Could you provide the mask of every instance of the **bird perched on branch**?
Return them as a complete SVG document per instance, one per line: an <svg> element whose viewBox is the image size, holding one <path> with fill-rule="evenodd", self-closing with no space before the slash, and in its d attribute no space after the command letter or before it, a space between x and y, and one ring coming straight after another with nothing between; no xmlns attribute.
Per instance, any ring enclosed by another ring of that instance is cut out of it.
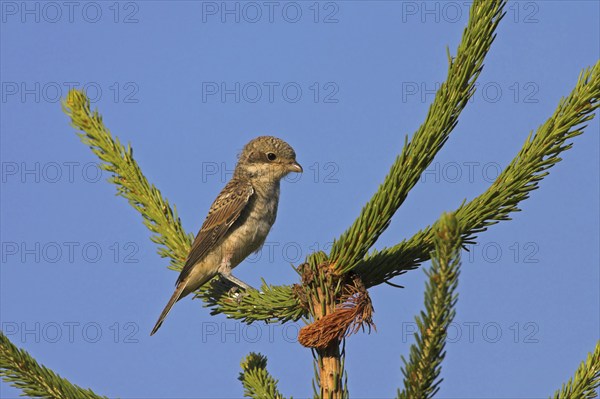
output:
<svg viewBox="0 0 600 399"><path fill-rule="evenodd" d="M295 152L291 146L281 139L270 136L261 136L252 140L243 148L231 179L214 201L203 224L194 241L184 266L176 282L176 289L160 316L150 335L154 334L160 327L173 305L179 300L197 289L217 275L219 275L244 289L252 288L232 275L231 271L249 255L261 248L276 218L280 189L280 180L291 172L301 173L303 169L297 161Z"/></svg>

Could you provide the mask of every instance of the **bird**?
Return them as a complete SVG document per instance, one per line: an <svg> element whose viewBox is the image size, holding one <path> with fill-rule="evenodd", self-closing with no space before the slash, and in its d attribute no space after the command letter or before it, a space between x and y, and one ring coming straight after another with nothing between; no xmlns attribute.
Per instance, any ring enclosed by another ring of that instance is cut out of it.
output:
<svg viewBox="0 0 600 399"><path fill-rule="evenodd" d="M290 173L303 173L303 168L296 160L296 154L293 148L282 139L272 136L259 136L247 143L239 155L231 180L227 183L210 207L208 214L194 240L184 265L176 281L174 292L158 319L150 335L154 335L160 327L174 304L218 275L245 290L251 290L251 287L232 275L232 269L238 265L248 256L262 247L270 230L276 219L280 192L280 180Z"/></svg>

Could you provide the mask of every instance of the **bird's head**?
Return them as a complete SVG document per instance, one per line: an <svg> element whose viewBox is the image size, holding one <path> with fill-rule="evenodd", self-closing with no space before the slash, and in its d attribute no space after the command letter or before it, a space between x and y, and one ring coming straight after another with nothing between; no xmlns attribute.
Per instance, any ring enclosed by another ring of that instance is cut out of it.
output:
<svg viewBox="0 0 600 399"><path fill-rule="evenodd" d="M277 181L284 177L291 172L301 173L303 170L300 164L296 160L296 155L294 149L286 142L278 138L271 136L261 136L252 140L245 146L240 155L234 174L243 175L252 179L270 180Z"/></svg>

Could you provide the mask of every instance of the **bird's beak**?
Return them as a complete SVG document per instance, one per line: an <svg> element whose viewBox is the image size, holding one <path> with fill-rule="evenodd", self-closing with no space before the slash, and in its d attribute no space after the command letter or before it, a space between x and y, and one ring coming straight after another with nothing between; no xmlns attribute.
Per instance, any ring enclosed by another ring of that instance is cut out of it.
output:
<svg viewBox="0 0 600 399"><path fill-rule="evenodd" d="M289 167L290 171L298 173L302 173L303 171L303 169L301 165L295 161L289 165Z"/></svg>

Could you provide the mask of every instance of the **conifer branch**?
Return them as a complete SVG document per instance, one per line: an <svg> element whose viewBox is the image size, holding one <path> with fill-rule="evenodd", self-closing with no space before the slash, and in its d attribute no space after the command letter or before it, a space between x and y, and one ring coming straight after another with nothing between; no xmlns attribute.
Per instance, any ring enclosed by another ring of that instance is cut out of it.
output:
<svg viewBox="0 0 600 399"><path fill-rule="evenodd" d="M158 253L162 257L170 258L170 270L181 270L190 248L193 235L185 233L175 207L171 208L169 203L155 186L149 183L134 158L131 146L124 147L117 138L113 138L110 132L105 126L99 113L90 109L90 101L83 91L72 89L63 103L63 110L71 119L71 126L83 132L78 134L81 140L102 162L100 167L113 174L109 181L117 186L117 194L127 199L131 206L142 215L145 226L153 233L151 240L159 245ZM262 293L254 292L246 293L241 301L232 300L227 294L229 288L215 280L212 285L207 285L198 290L196 297L201 297L212 309L213 314L224 313L230 317L248 322L257 320L274 321L298 320L305 312L293 294L291 286L262 286Z"/></svg>
<svg viewBox="0 0 600 399"><path fill-rule="evenodd" d="M475 91L475 83L483 68L483 61L495 38L495 31L503 15L504 0L475 0L471 7L468 25L465 30L455 58L449 57L448 77L438 90L424 122L415 133L410 142L406 139L401 153L397 158L379 189L365 206L352 226L334 242L329 259L338 266L340 271L347 272L356 267L390 223L392 217L446 141L458 122L458 117Z"/></svg>
<svg viewBox="0 0 600 399"><path fill-rule="evenodd" d="M529 198L530 192L538 188L539 182L549 174L549 169L563 159L559 155L573 146L567 141L583 133L587 122L594 118L594 113L600 105L600 61L595 65L582 71L575 87L569 96L561 99L553 115L537 129L535 135L531 132L518 154L485 192L468 203L461 205L454 213L458 222L464 244L474 243L477 235L498 222L511 219L511 213L520 211L519 203ZM393 247L374 252L366 257L356 269L367 287L374 286L415 268L430 258L430 253L434 248L433 238L436 225L424 229Z"/></svg>
<svg viewBox="0 0 600 399"><path fill-rule="evenodd" d="M96 109L93 113L90 108L90 102L83 90L71 89L63 103L63 110L71 119L71 125L83 133L77 133L83 144L89 146L93 153L102 161L100 168L113 174L109 181L117 186L117 194L127 199L131 206L142 215L145 226L154 234L150 239L159 245L158 253L162 258L167 257L171 259L170 269L181 270L194 236L185 233L175 208L172 210L167 200L163 198L159 190L146 179L133 156L133 150L130 145L126 147L121 144L118 138L113 138L109 130L105 127L101 116Z"/></svg>
<svg viewBox="0 0 600 399"><path fill-rule="evenodd" d="M84 389L69 382L44 366L39 364L24 350L18 348L0 331L0 375L4 381L14 387L23 391L23 394L33 398L56 399L107 399L106 397L97 395L89 389Z"/></svg>
<svg viewBox="0 0 600 399"><path fill-rule="evenodd" d="M598 390L600 386L600 341L598 341L593 353L588 353L587 359L581 363L576 372L574 377L570 379L567 383L562 385L561 389L555 393L552 399L569 399L573 398L584 399L589 399L598 397Z"/></svg>
<svg viewBox="0 0 600 399"><path fill-rule="evenodd" d="M425 311L415 318L419 330L415 335L416 344L411 345L408 362L402 355L403 364L404 386L403 391L398 391L398 399L420 398L425 399L431 398L439 391L441 364L445 357L445 344L448 327L454 318L455 312L454 308L458 297L457 290L460 265L460 252L461 246L460 235L456 218L451 214L444 214L436 226L436 234L433 241L435 249L431 256L432 260L432 267L426 273L429 279L426 284L425 297Z"/></svg>
<svg viewBox="0 0 600 399"><path fill-rule="evenodd" d="M335 313L340 302L343 279L355 271L364 286L371 287L417 267L430 258L434 259L426 289L425 310L416 318L419 329L417 344L412 346L408 361L404 360L405 389L398 397L430 397L438 391L441 362L444 357L446 329L453 317L459 264L459 244L473 243L479 233L502 220L510 220L510 214L520 210L518 206L561 159L559 155L573 145L567 141L583 132L583 124L593 118L600 96L600 62L590 69L583 71L573 92L559 103L558 109L534 134L530 134L520 152L486 192L417 234L393 247L367 255L368 251L387 227L392 217L448 138L473 92L475 83L483 67L483 61L495 37L495 31L503 15L504 0L474 0L468 22L455 59L449 58L448 80L441 86L423 124L403 148L381 186L349 229L336 240L329 257L323 253L311 254L307 259L307 272L300 287L263 285L260 292L246 292L237 300L228 295L230 285L215 279L196 293L212 310L212 314L221 313L248 323L259 320L285 322L307 316L318 322ZM117 193L125 198L142 215L144 223L153 234L151 240L159 245L159 254L170 259L170 269L180 270L189 250L193 236L184 231L176 211L153 185L148 182L134 159L131 147L122 145L105 127L97 111L91 112L89 99L81 91L71 90L63 105L81 139L102 162L101 168L112 173L110 181L117 186ZM73 385L38 364L25 351L20 351L1 334L2 356L0 363L1 377L34 397L99 398L91 392ZM325 348L316 348L319 372L318 388L322 397L340 398L348 396L344 370L344 354L338 339ZM267 373L265 356L252 353L243 361L240 377L247 397L281 398L275 379ZM580 394L593 395L599 380L599 345L555 398L574 397Z"/></svg>
<svg viewBox="0 0 600 399"><path fill-rule="evenodd" d="M323 356L317 352L314 348L311 348L313 359L313 368L314 376L311 382L313 393L313 399L323 399L323 388L321 384L321 371L323 368ZM339 381L340 385L341 398L350 398L348 387L348 374L345 368L345 339L341 342L340 363L340 369L343 376Z"/></svg>
<svg viewBox="0 0 600 399"><path fill-rule="evenodd" d="M278 391L277 386L278 381L273 378L267 371L267 358L261 354L251 352L241 363L242 371L238 378L242 382L245 397L265 399L283 399L283 395Z"/></svg>
<svg viewBox="0 0 600 399"><path fill-rule="evenodd" d="M322 399L326 397L323 394L323 387L321 384L323 365L323 356L313 348L311 350L313 357L313 368L314 376L312 380L313 399ZM341 342L340 361L340 368L342 375L339 381L339 389L342 398L350 398L348 387L348 374L345 368L345 339ZM327 399L332 397L328 395Z"/></svg>
<svg viewBox="0 0 600 399"><path fill-rule="evenodd" d="M283 323L289 321L296 321L308 313L299 303L297 298L294 294L291 286L278 286L268 285L264 280L259 291L253 290L244 292L238 299L230 297L230 291L234 286L227 281L215 279L208 288L203 287L196 293L195 298L201 298L206 302L206 306L212 308L211 315L222 313L226 314L229 318L236 319L249 324L255 321L276 322Z"/></svg>

